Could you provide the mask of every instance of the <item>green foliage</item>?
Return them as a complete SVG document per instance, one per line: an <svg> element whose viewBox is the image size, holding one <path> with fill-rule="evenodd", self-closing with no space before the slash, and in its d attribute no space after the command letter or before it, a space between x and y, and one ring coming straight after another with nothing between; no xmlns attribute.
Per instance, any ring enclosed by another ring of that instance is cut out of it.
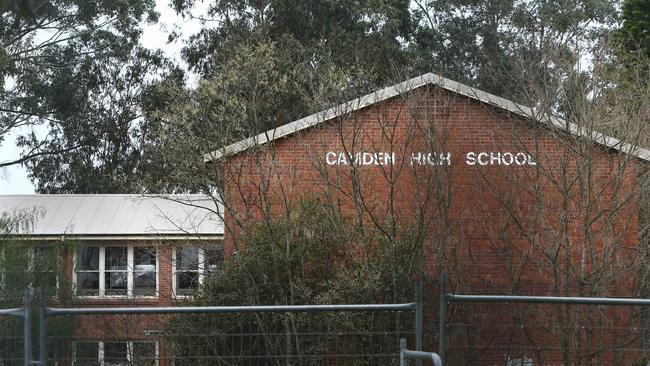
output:
<svg viewBox="0 0 650 366"><path fill-rule="evenodd" d="M418 278L423 265L414 254L415 249L406 229L401 231L399 241L388 242L377 235L370 243L371 249L367 256L363 255L363 245L352 227L334 216L318 201L304 203L289 216L267 222L255 224L246 229L241 249L228 258L223 272L211 274L193 303L197 305L273 305L296 304L345 304L413 302L414 278ZM178 355L200 354L205 355L238 355L242 345L246 355L318 355L324 355L353 348L355 353L389 353L395 351L399 341L397 336L385 336L384 331L412 332L412 314L378 313L320 313L316 314L279 314L233 315L178 317L168 326ZM218 334L218 337L204 338L173 337L174 331L190 326L198 334ZM257 333L235 342L229 334L243 331ZM340 344L338 334L354 333L356 336L345 336L345 347ZM306 332L317 336L305 337L299 335ZM382 332L379 336L372 331ZM284 362L281 357L277 362Z"/></svg>
<svg viewBox="0 0 650 366"><path fill-rule="evenodd" d="M251 305L272 304L296 304L313 303L315 294L322 293L329 282L334 281L342 268L348 268L352 263L350 255L356 248L350 242L352 238L350 229L327 214L323 207L317 202L303 204L302 208L289 218L282 218L262 224L255 224L246 230L241 250L234 253L227 263L223 272L217 274L211 278L199 300L226 305L243 304Z"/></svg>
<svg viewBox="0 0 650 366"><path fill-rule="evenodd" d="M0 143L11 133L19 134L18 143L23 152L19 159L0 162L0 167L15 164L26 164L31 179L35 181L39 192L122 192L134 190L133 173L137 168L139 153L138 142L143 133L139 96L141 88L159 71L167 67L160 54L143 49L139 42L143 22L157 21L154 0L100 1L70 0L38 2L33 15L28 18L15 11L6 11L0 15L0 74L3 78L2 98L0 98Z"/></svg>
<svg viewBox="0 0 650 366"><path fill-rule="evenodd" d="M64 69L59 72L35 74L30 94L41 101L40 108L56 112L59 123L50 123L46 150L59 153L36 156L25 163L31 177L37 184L37 191L44 193L126 193L138 191L138 184L135 178L141 161L141 145L146 129L141 112L141 92L152 71L160 68L163 61L157 54L141 49L134 49L123 54L112 55L102 59L88 59L71 69ZM43 142L39 135L31 134L20 137L17 144L27 150L37 149Z"/></svg>
<svg viewBox="0 0 650 366"><path fill-rule="evenodd" d="M623 23L617 34L621 39L623 45L627 52L650 59L650 0L624 0L621 17Z"/></svg>
<svg viewBox="0 0 650 366"><path fill-rule="evenodd" d="M259 39L260 35L272 42L297 44L316 66L325 60L341 67L358 67L379 76L387 76L393 65L405 65L408 61L408 55L404 51L403 43L410 40L413 25L409 9L409 1L403 0L378 1L366 0L352 2L339 0L334 1L320 0L306 2L295 0L269 0L261 1L239 0L235 1L217 0L212 3L206 16L215 19L223 19L216 28L206 28L196 35L184 50L185 58L191 66L207 77L212 76L214 68L227 63L238 46ZM192 8L194 1L176 1L176 8L182 12Z"/></svg>
<svg viewBox="0 0 650 366"><path fill-rule="evenodd" d="M420 69L436 70L446 76L500 96L532 104L538 101L526 96L527 90L540 84L547 86L556 81L546 79L559 67L575 67L581 56L591 53L591 48L604 31L614 25L616 12L615 6L611 1L601 0L577 1L525 1L503 0L489 1L441 0L416 1L416 14L420 20L420 25L416 32L414 46Z"/></svg>
<svg viewBox="0 0 650 366"><path fill-rule="evenodd" d="M178 74L149 87L142 98L147 121L147 133L142 150L143 154L140 176L145 187L151 191L206 190L218 180L214 171L207 170L201 157L204 153L289 122L329 106L354 94L369 90L371 76L362 69L339 69L332 63L315 65L300 44L288 38L281 43L262 38L238 45L230 51L230 59L214 68L213 75L201 80L196 89L186 89Z"/></svg>
<svg viewBox="0 0 650 366"><path fill-rule="evenodd" d="M622 73L626 76L623 88L647 86L650 79L650 1L644 0L626 0L623 4L622 15L621 13L622 26L614 32L614 39L617 44L614 48L616 59L616 64L612 67L622 68Z"/></svg>
<svg viewBox="0 0 650 366"><path fill-rule="evenodd" d="M612 2L604 0L576 1L524 1L502 0L483 2L461 0L365 1L312 1L276 0L254 1L241 0L237 1L217 1L212 4L206 17L214 20L184 48L184 56L188 63L205 77L217 75L217 69L229 61L238 45L255 43L261 35L273 42L284 43L288 39L301 47L317 69L323 61L330 62L340 68L359 68L371 73L373 87L384 85L392 80L396 69L406 76L434 72L502 96L519 99L525 86L522 81L535 81L554 68L555 60L548 57L561 51L566 62L574 64L587 53L604 30L611 28L616 21L616 7ZM176 1L175 6L182 14L189 14L195 1Z"/></svg>

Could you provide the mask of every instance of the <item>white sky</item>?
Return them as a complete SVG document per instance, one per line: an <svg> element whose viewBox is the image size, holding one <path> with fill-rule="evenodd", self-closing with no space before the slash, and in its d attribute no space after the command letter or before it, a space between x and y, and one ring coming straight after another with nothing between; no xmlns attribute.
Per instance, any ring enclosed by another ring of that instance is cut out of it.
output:
<svg viewBox="0 0 650 366"><path fill-rule="evenodd" d="M145 26L142 38L142 42L145 47L162 49L168 57L180 58L181 42L176 42L172 44L166 44L168 36L174 29L180 29L184 38L199 31L201 27L200 21L193 19L184 19L179 16L168 6L169 0L156 0L156 9L160 15L159 23ZM25 194L34 193L34 187L28 178L26 170L21 166L10 166L4 169L0 169L0 194ZM15 140L16 136L8 136L6 140L0 144L0 161L6 161L15 159L19 157L20 151L15 145ZM194 15L199 15L207 8L207 4L201 2L193 12Z"/></svg>

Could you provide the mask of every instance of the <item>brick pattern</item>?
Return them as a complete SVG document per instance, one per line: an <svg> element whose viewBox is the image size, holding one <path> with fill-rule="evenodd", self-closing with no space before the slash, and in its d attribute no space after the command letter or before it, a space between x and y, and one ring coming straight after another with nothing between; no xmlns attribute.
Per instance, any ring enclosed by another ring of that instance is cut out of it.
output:
<svg viewBox="0 0 650 366"><path fill-rule="evenodd" d="M159 366L171 365L169 345L163 338L155 336L156 332L164 331L166 322L172 316L166 315L116 315L112 316L75 316L73 321L77 324L73 341L158 341L159 353ZM173 275L172 266L173 251L176 246L190 245L194 243L181 241L176 242L95 241L91 243L79 243L78 245L88 244L121 246L128 245L156 246L158 261L158 296L154 298L90 298L81 298L74 296L72 286L61 286L59 290L59 296L53 306L76 307L102 307L173 306L182 304L185 300L173 298L172 279ZM59 282L66 284L73 284L73 263L74 249L70 248L64 251L61 271L66 277ZM66 353L59 364L71 364L72 356L72 342L68 342ZM201 245L210 244L221 244L220 240L212 242L202 242Z"/></svg>
<svg viewBox="0 0 650 366"><path fill-rule="evenodd" d="M630 296L636 287L636 278L630 271L639 237L638 211L636 197L638 161L520 118L464 97L432 88L424 88L347 115L227 159L220 166L225 181L226 219L226 254L238 249L240 234L252 223L290 213L301 201L319 197L354 222L370 227L389 226L393 219L403 225L420 222L428 233L425 243L429 276L435 280L441 271L449 272L453 291L464 293L509 293L537 295ZM561 317L550 307L530 308L524 315L503 304L499 309L466 312L462 323L480 324L468 333L458 329L450 332L450 343L456 344L457 364L503 364L505 352L534 358L548 364L561 363L557 328ZM608 314L622 320L625 311L618 309L596 313L585 327L584 349L598 348L598 343L615 344L621 334L590 329L600 321L610 321ZM339 153L349 157L364 152L394 154L393 164L350 165L338 163ZM593 362L609 361L615 353L597 353ZM411 154L432 153L423 164ZM582 311L574 321L587 321L589 310ZM512 324L506 331L495 331L494 325ZM483 166L476 158L480 152L495 153L482 157ZM438 320L432 319L426 328L435 329ZM475 355L488 353L495 351L478 362ZM582 267L589 282L580 280ZM543 329L534 328L540 322Z"/></svg>

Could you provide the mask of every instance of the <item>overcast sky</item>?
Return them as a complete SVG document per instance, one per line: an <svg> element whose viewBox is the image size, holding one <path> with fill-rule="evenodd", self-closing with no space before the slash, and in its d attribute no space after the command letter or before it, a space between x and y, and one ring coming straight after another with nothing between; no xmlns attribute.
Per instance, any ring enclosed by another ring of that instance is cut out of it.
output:
<svg viewBox="0 0 650 366"><path fill-rule="evenodd" d="M167 38L169 33L177 26L185 37L195 33L200 29L201 25L198 20L185 20L180 17L168 6L169 0L157 0L156 8L160 15L160 19L157 24L146 26L143 33L142 42L146 47L162 49L168 57L180 58L181 41L174 44L167 44ZM34 193L34 187L28 178L25 169L20 166L13 166L5 169L0 169L0 194L25 194ZM15 136L9 136L0 146L0 161L12 160L19 157L19 150L15 145ZM197 15L206 9L206 5L201 3L193 13Z"/></svg>

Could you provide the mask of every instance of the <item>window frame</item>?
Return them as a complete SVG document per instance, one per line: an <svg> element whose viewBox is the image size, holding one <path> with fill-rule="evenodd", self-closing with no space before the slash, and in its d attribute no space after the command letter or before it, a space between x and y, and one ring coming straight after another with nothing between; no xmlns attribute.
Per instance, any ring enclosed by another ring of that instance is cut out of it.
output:
<svg viewBox="0 0 650 366"><path fill-rule="evenodd" d="M99 247L99 265L97 270L99 278L99 286L97 295L86 295L78 293L78 273L89 272L96 272L94 271L77 271L79 250L76 250L73 256L72 280L74 297L80 299L155 299L159 298L160 284L159 280L160 276L160 262L159 247L154 245L138 244L125 244L119 245L111 243L104 244L85 244L80 247ZM107 271L105 267L106 251L108 247L127 247L127 290L125 295L106 295L105 283L107 273L111 273L116 272L111 270ZM134 295L135 275L136 271L135 268L134 248L152 248L156 250L156 268L155 272L156 284L154 295Z"/></svg>
<svg viewBox="0 0 650 366"><path fill-rule="evenodd" d="M198 266L196 271L192 270L192 272L198 272L198 280L197 291L199 291L203 285L208 274L207 268L206 251L206 247L215 248L219 248L223 253L224 249L224 244L212 244L214 245L191 246L174 246L172 252L172 299L188 299L193 297L194 295L177 294L177 273L182 272L191 272L189 270L179 270L177 267L177 255L178 249L189 248L194 248L198 250L197 257ZM222 270L222 268L216 270L218 271Z"/></svg>
<svg viewBox="0 0 650 366"><path fill-rule="evenodd" d="M97 340L80 340L73 343L73 349L72 366L76 365L77 361L77 345L83 343L97 343L97 362L99 366L103 366L107 365L105 362L105 343L126 343L127 347L127 362L132 363L133 361L134 343L148 343L154 345L154 365L158 366L160 357L159 348L159 342L154 340L153 341L147 340L134 340L130 341L112 340L99 341Z"/></svg>

